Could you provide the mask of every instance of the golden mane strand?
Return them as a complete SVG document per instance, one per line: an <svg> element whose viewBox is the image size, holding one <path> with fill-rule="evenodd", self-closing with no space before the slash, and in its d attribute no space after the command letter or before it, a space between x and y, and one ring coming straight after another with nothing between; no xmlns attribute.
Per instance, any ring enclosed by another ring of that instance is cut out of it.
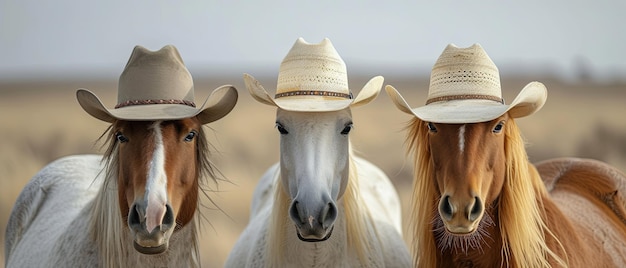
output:
<svg viewBox="0 0 626 268"><path fill-rule="evenodd" d="M505 141L506 177L500 197L500 201L498 205L499 217L499 223L503 243L502 255L503 259L508 266L519 267L550 267L548 259L553 258L559 266L567 267L567 262L550 249L546 243L545 235L552 236L557 243L563 248L559 241L545 223L545 213L542 200L547 197L547 192L539 174L534 167L528 160L523 139L514 119L510 118L505 126Z"/></svg>
<svg viewBox="0 0 626 268"><path fill-rule="evenodd" d="M432 232L433 228L431 219L432 220L436 212L437 199L435 185L431 180L432 176L431 157L428 139L428 132L424 121L414 117L408 126L408 134L406 140L407 155L414 157L414 173L413 188L411 200L411 220L410 227L412 230L412 247L415 267L437 267L437 255L438 249Z"/></svg>

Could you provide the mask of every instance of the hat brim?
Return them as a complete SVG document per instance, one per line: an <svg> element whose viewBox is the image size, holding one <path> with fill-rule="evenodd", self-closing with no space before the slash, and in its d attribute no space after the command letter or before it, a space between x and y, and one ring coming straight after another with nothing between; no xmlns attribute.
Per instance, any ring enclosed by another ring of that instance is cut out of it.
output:
<svg viewBox="0 0 626 268"><path fill-rule="evenodd" d="M489 100L455 100L435 102L427 105L415 108L411 108L402 96L393 86L388 85L384 88L398 109L406 113L413 115L422 120L428 122L457 124L486 122L497 118L508 112L509 116L516 118L527 116L536 112L544 105L547 98L547 91L544 85L539 82L531 82L523 88L511 104L507 105Z"/></svg>
<svg viewBox="0 0 626 268"><path fill-rule="evenodd" d="M285 97L278 99L274 99L254 77L248 74L244 74L243 78L246 87L254 99L264 104L278 107L284 110L300 112L321 112L336 111L344 109L348 107L354 107L366 104L370 102L376 98L380 92L384 79L381 75L371 78L359 92L356 98L352 99L341 99L334 97L324 97L312 98L309 96L295 96Z"/></svg>
<svg viewBox="0 0 626 268"><path fill-rule="evenodd" d="M215 89L208 97L200 107L196 108L190 106L179 104L153 104L129 106L116 109L107 109L96 95L87 89L78 89L76 93L77 100L82 108L89 114L94 117L103 121L111 123L117 120L136 121L177 120L196 116L203 125L217 120L228 114L234 107L238 98L238 94L234 86L229 85L225 85Z"/></svg>

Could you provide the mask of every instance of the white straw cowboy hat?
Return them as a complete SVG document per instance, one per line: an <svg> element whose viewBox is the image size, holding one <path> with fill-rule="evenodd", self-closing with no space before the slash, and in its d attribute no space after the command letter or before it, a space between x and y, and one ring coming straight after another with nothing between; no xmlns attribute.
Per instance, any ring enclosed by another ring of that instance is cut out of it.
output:
<svg viewBox="0 0 626 268"><path fill-rule="evenodd" d="M319 44L311 44L299 38L283 60L279 69L276 93L273 99L269 94L253 76L244 73L244 82L251 95L258 101L265 104L275 106L288 111L313 112L335 111L350 107L366 104L376 98L380 91L384 80L382 76L373 77L360 91L355 99L348 86L347 72L345 64L327 37Z"/></svg>
<svg viewBox="0 0 626 268"><path fill-rule="evenodd" d="M164 120L174 120L192 117L196 116L202 124L210 123L221 118L230 112L236 104L238 97L237 91L233 86L225 85L215 89L199 107L195 105L193 80L177 50L173 45L168 45L157 51L150 51L140 46L135 47L125 68L119 78L117 105L112 109L107 109L95 94L85 89L79 89L76 94L78 102L84 110L95 118L108 122L113 122L117 120L141 121Z"/></svg>
<svg viewBox="0 0 626 268"><path fill-rule="evenodd" d="M515 118L527 116L539 110L545 103L547 96L546 87L540 82L531 82L525 86L511 104L506 105L502 97L500 79L498 69L479 44L475 44L467 48L459 48L450 43L445 49L435 64L431 72L430 83L426 105L412 109L395 88L388 85L385 89L398 109L406 113L414 115L424 121L439 123L474 123L490 121L508 112L510 116Z"/></svg>

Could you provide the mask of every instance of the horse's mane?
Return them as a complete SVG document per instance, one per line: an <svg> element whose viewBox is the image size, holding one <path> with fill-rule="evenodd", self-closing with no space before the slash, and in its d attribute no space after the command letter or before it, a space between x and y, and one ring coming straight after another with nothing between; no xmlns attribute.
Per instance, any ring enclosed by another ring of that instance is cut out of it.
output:
<svg viewBox="0 0 626 268"><path fill-rule="evenodd" d="M100 267L124 267L128 256L127 252L134 249L130 246L129 231L126 225L125 218L120 212L117 184L118 173L118 142L114 134L116 122L113 122L101 136L98 141L103 140L103 145L106 149L103 156L105 180L96 197L90 214L91 224L89 229L92 239L96 242L100 255ZM202 127L198 130L197 141L197 153L196 174L198 175L199 189L207 198L206 187L207 183L206 179L211 178L215 183L216 179L215 174L216 170L209 158L209 143ZM197 237L197 227L200 222L200 206L198 206L193 220L189 223L192 237L189 242L192 258L189 262L190 267L200 267L199 252L199 245Z"/></svg>
<svg viewBox="0 0 626 268"><path fill-rule="evenodd" d="M356 252L362 267L369 267L371 263L369 252L374 248L370 239L363 239L368 237L368 225L371 221L371 215L360 199L358 181L358 175L354 161L352 149L349 149L349 177L345 192L338 205L343 207L345 217L347 244L350 251ZM276 183L274 198L274 206L270 219L267 240L267 248L268 252L266 260L266 267L279 267L280 263L283 258L285 235L288 235L285 231L289 223L289 219L288 212L291 199L288 194L282 183ZM280 176L279 170L275 176ZM374 231L375 237L379 235Z"/></svg>
<svg viewBox="0 0 626 268"><path fill-rule="evenodd" d="M544 220L546 216L543 206L543 199L547 197L547 192L538 173L532 164L528 161L523 139L512 117L505 124L506 179L497 204L498 216L495 220L500 229L502 240L501 256L503 260L502 267L550 267L549 258L562 266L567 266L567 259L563 259L546 245L545 235L550 236L562 249L562 245L549 228ZM433 233L433 228L431 220L435 217L438 196L436 187L432 180L433 169L429 144L429 135L426 123L415 117L408 126L407 145L407 153L415 158L414 168L415 174L413 185L412 208L412 219L419 219L412 221L414 262L417 267L436 267L438 250Z"/></svg>

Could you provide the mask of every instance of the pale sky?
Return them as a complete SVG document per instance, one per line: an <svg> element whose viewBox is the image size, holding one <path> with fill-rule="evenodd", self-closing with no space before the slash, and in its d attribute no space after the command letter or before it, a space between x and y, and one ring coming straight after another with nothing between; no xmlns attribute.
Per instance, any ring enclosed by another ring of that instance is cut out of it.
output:
<svg viewBox="0 0 626 268"><path fill-rule="evenodd" d="M191 72L196 76L199 71L245 72L266 71L270 74L277 72L280 62L299 36L314 44L326 37L330 39L350 70L365 70L376 74L379 69L426 75L448 42L464 47L479 42L504 73L513 73L518 63L530 68L537 66L568 76L575 72L577 63L586 63L599 77L626 75L626 58L623 51L626 46L626 0L601 0L451 1L250 1L246 3L238 1L147 1L123 0L101 1L69 0L44 1L28 0L0 0L0 79L58 76L68 77L95 76L117 79L135 45L142 45L154 51L167 44L175 44Z"/></svg>

